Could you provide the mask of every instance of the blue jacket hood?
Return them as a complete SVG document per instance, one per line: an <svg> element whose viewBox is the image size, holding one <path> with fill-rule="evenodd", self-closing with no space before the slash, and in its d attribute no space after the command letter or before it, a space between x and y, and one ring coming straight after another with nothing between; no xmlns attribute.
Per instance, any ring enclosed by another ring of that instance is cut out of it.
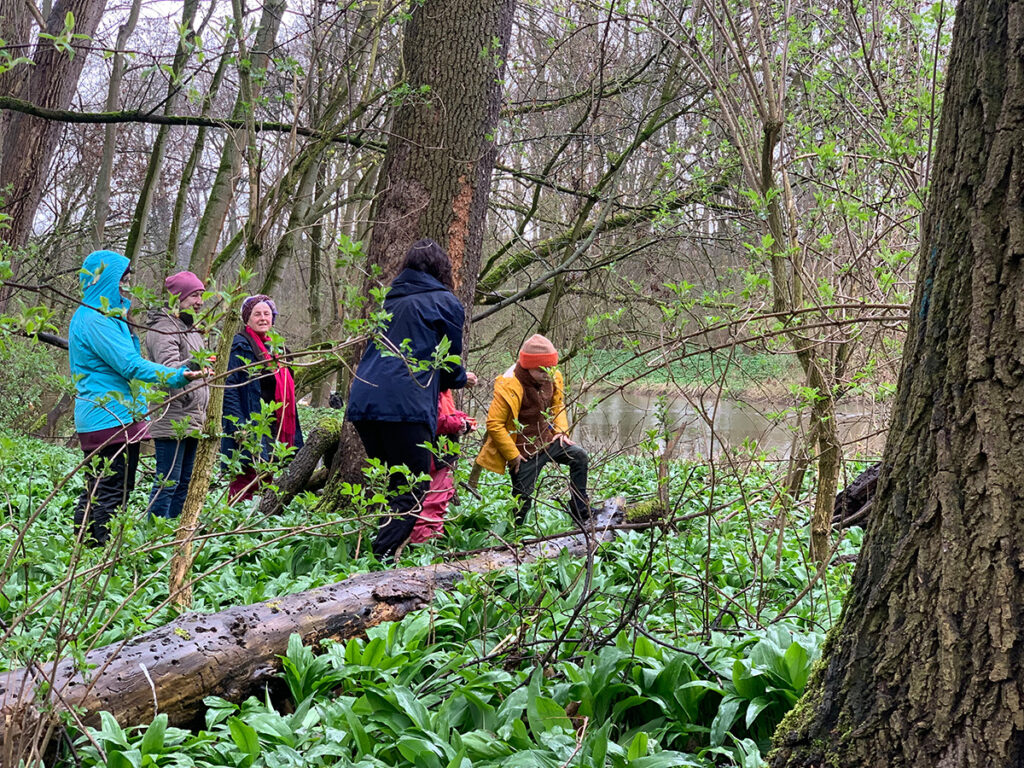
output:
<svg viewBox="0 0 1024 768"><path fill-rule="evenodd" d="M128 308L131 302L121 296L119 285L121 279L130 266L130 260L123 255L107 250L91 252L85 259L79 273L79 278L85 304L96 309L109 308Z"/></svg>
<svg viewBox="0 0 1024 768"><path fill-rule="evenodd" d="M143 419L149 406L144 395L137 396L131 384L134 380L181 389L188 383L184 375L187 367L173 368L151 362L142 357L138 339L132 332L119 311L129 307L131 302L120 297L119 283L130 263L126 257L109 251L96 251L87 256L79 273L84 304L75 311L69 325L69 366L76 383L75 422L77 432L90 432L124 426Z"/></svg>

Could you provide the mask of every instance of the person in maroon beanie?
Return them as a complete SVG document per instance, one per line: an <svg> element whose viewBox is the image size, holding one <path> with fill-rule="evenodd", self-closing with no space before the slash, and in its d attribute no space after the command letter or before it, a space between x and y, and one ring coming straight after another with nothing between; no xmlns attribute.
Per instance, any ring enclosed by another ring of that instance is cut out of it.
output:
<svg viewBox="0 0 1024 768"><path fill-rule="evenodd" d="M150 497L149 513L155 517L174 518L180 514L188 491L198 442L197 432L204 426L210 390L205 382L197 381L183 388L171 390L169 399L163 408L154 414L149 431L154 440L156 459L156 473ZM195 315L202 306L205 285L193 272L183 271L167 277L164 283L170 298L168 305L150 311L145 342L149 358L158 364L175 367L192 365L196 355L203 349L203 338L195 326Z"/></svg>

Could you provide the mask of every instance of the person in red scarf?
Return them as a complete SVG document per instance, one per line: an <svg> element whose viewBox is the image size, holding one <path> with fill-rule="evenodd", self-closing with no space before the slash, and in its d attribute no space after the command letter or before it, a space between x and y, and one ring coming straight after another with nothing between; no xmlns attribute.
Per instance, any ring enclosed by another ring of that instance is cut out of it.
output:
<svg viewBox="0 0 1024 768"><path fill-rule="evenodd" d="M221 444L221 452L227 456L237 453L245 469L230 483L229 494L233 502L251 498L258 483L259 474L252 453L237 442L235 436L252 422L252 415L261 411L263 403L274 405L274 417L271 422L271 435L262 436L260 460L269 460L276 444L301 447L303 440L297 412L294 379L291 371L278 356L280 349L274 349L268 335L278 314L273 300L267 295L255 295L244 299L241 310L244 327L233 339L223 407L223 426L225 435Z"/></svg>

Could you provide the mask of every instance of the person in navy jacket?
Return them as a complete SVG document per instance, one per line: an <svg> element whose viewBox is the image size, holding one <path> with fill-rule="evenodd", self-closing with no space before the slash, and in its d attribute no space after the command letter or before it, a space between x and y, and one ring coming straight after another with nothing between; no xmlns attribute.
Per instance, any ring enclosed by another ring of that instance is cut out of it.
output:
<svg viewBox="0 0 1024 768"><path fill-rule="evenodd" d="M391 316L382 335L369 343L358 366L345 417L353 424L369 456L389 466L406 465L414 476L430 472L431 452L422 445L435 440L440 390L476 385L476 376L457 363L438 366L421 364L432 360L443 339L447 339L449 355L462 355L464 308L452 292L451 264L445 251L430 238L414 242L397 277L393 280L382 308ZM419 482L410 487L405 477L393 474L390 479L390 518L381 525L373 545L374 554L388 560L409 537L430 483Z"/></svg>
<svg viewBox="0 0 1024 768"><path fill-rule="evenodd" d="M223 427L225 435L221 442L221 452L226 456L237 454L242 463L242 470L229 485L229 497L233 502L253 498L259 479L255 458L264 461L271 459L276 443L302 448L303 436L298 416L293 373L273 349L269 333L278 315L276 306L269 296L259 294L245 299L241 308L243 329L233 337L226 381L223 408ZM237 431L247 428L254 414L260 414L264 403L272 404L275 409L271 426L273 434L260 437L260 457L254 457L236 442Z"/></svg>

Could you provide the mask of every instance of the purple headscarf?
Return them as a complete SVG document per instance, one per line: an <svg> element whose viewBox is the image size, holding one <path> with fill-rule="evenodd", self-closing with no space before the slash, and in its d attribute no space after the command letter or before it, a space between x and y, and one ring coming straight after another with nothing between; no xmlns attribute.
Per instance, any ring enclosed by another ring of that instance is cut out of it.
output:
<svg viewBox="0 0 1024 768"><path fill-rule="evenodd" d="M248 296L242 303L241 312L241 318L244 324L248 324L249 319L254 308L257 304L262 302L267 304L271 310L272 314L272 322L276 320L278 313L276 306L273 301L269 296L262 294Z"/></svg>

